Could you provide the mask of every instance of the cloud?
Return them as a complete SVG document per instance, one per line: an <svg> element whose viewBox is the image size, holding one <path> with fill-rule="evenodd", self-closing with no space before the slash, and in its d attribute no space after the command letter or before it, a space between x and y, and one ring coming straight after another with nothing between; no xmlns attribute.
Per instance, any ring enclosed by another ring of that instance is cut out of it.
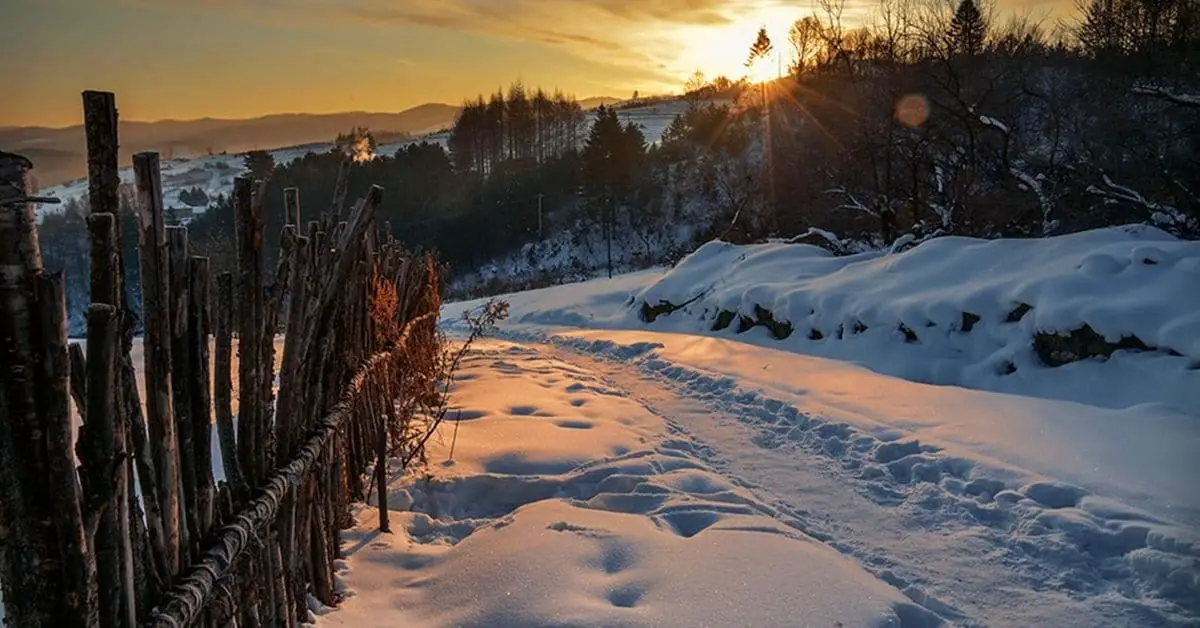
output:
<svg viewBox="0 0 1200 628"><path fill-rule="evenodd" d="M680 80L666 69L677 65L682 33L688 29L720 27L736 22L742 16L762 6L778 4L783 0L254 0L114 0L150 9L170 10L239 12L264 24L287 24L319 27L336 23L386 28L407 26L457 31L554 47L563 53L595 64L621 69L630 81L647 81L665 85Z"/></svg>

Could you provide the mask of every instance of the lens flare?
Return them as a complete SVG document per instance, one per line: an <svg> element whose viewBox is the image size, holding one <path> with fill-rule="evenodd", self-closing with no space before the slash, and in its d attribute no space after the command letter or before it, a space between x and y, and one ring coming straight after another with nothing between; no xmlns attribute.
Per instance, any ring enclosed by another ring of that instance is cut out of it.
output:
<svg viewBox="0 0 1200 628"><path fill-rule="evenodd" d="M921 94L911 93L905 95L898 100L895 109L895 118L903 125L914 128L921 126L928 120L930 113L929 101Z"/></svg>

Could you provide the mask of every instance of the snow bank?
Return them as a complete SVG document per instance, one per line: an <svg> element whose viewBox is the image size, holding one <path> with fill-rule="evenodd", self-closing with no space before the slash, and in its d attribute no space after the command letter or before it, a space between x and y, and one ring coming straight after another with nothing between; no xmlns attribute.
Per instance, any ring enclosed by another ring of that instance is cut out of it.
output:
<svg viewBox="0 0 1200 628"><path fill-rule="evenodd" d="M807 335L812 329L827 337L860 324L893 332L902 324L923 341L939 343L964 328L964 313L974 315L996 349L1019 350L1013 345L1037 332L1069 332L1088 325L1112 344L1134 335L1148 346L1169 349L1198 360L1200 355L1200 242L1181 241L1154 228L1134 226L1099 230L1040 240L980 240L957 237L937 238L898 255L866 254L836 259L815 246L772 244L740 247L718 242L708 243L640 294L640 300L652 304L662 300L679 304L701 293L705 294L692 309L715 318L718 309L751 316L757 304ZM1023 317L1018 313L1023 304L1033 308Z"/></svg>
<svg viewBox="0 0 1200 628"><path fill-rule="evenodd" d="M319 626L547 626L767 625L940 626L940 618L834 549L810 537L802 527L707 465L691 441L674 438L662 419L586 367L560 361L538 350L498 341L487 341L465 361L454 390L458 422L442 429L425 472L394 478L388 501L394 535L376 532L377 510L360 506L356 527L344 535L345 566L339 577L349 598L338 611L320 617ZM653 351L658 345L633 343L621 353L630 357Z"/></svg>
<svg viewBox="0 0 1200 628"><path fill-rule="evenodd" d="M625 312L587 311L588 327L630 328L643 327L691 333L737 334L745 341L864 364L877 371L915 381L1078 401L1116 409L1147 403L1166 403L1193 414L1200 402L1200 242L1182 241L1154 228L1133 226L1093 231L1039 240L981 240L953 237L935 239L901 254L868 253L839 258L811 245L771 244L740 246L711 241L636 293ZM584 307L547 308L538 297L513 319L524 323L559 324L570 310L582 318Z"/></svg>

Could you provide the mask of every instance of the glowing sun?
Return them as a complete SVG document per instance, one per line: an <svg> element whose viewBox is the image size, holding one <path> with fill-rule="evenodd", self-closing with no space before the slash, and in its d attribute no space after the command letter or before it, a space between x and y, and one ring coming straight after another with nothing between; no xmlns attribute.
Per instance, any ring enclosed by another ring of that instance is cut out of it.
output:
<svg viewBox="0 0 1200 628"><path fill-rule="evenodd" d="M683 76L698 69L711 79L721 76L734 80L745 78L754 83L777 79L781 65L787 66L787 28L799 13L794 7L771 6L743 15L735 22L718 26L690 27L678 33L677 38L681 45L676 59ZM747 67L746 63L751 46L754 42L759 28L765 24L774 49Z"/></svg>

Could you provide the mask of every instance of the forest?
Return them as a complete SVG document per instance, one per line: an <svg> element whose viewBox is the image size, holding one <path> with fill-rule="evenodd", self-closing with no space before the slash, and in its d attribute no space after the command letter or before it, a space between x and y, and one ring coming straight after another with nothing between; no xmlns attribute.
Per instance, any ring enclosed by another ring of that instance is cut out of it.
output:
<svg viewBox="0 0 1200 628"><path fill-rule="evenodd" d="M586 276L671 262L713 237L741 243L775 237L818 244L839 254L872 248L909 246L934 236L1038 237L1109 225L1147 223L1189 239L1200 235L1200 5L1191 0L1084 0L1074 21L1053 24L999 11L974 0L940 4L881 0L865 22L850 27L840 0L823 0L811 15L798 15L785 42L771 42L764 31L746 47L748 68L781 51L792 60L785 76L752 85L748 80L690 78L682 97L689 105L657 142L648 142L637 125L623 123L610 106L586 112L570 98L521 85L466 101L445 148L433 143L410 144L390 155L378 155L369 129L354 129L338 138L337 149L276 165L267 153L249 153L245 163L253 176L270 180L265 217L269 265L283 224L283 188L299 188L304 222L328 209L341 163L351 158L350 190L378 184L385 188L380 224L409 245L438 251L462 294L495 291ZM80 205L75 204L41 223L47 267L65 268L72 284L71 303L86 303L86 234ZM232 260L232 207L220 196L188 224L192 248L210 256L216 269ZM521 266L524 280L467 281L483 269Z"/></svg>

